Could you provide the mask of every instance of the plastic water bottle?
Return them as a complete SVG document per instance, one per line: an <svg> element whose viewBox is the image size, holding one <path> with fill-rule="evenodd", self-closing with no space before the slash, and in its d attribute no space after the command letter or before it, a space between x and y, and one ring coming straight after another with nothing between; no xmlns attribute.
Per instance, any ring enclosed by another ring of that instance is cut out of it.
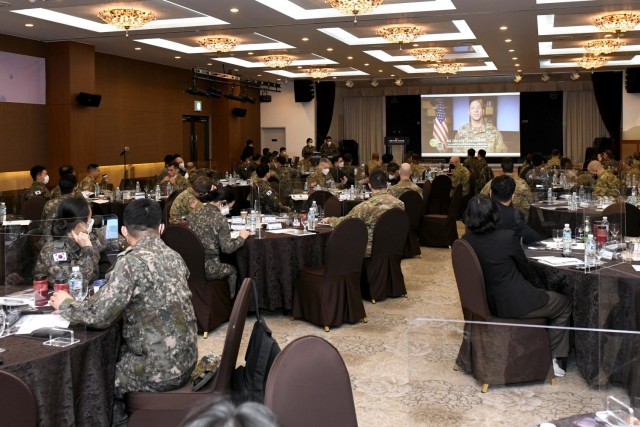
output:
<svg viewBox="0 0 640 427"><path fill-rule="evenodd" d="M0 202L0 224L6 220L7 210L6 203L4 202Z"/></svg>
<svg viewBox="0 0 640 427"><path fill-rule="evenodd" d="M167 184L167 195L171 195L172 191L173 193L173 188L170 182L168 183Z"/></svg>
<svg viewBox="0 0 640 427"><path fill-rule="evenodd" d="M82 272L81 274L79 266L73 266L71 274L68 281L70 294L77 300L80 301L84 300L87 294L88 288L86 283L84 282Z"/></svg>
<svg viewBox="0 0 640 427"><path fill-rule="evenodd" d="M135 189L136 193L140 193L141 191L141 189L139 181L136 181L136 185Z"/></svg>
<svg viewBox="0 0 640 427"><path fill-rule="evenodd" d="M587 240L585 244L585 258L584 260L586 267L596 266L596 243L594 237L593 239L593 234L589 234Z"/></svg>
<svg viewBox="0 0 640 427"><path fill-rule="evenodd" d="M117 187L115 193L115 198L116 202L121 202L122 200L122 193L119 187Z"/></svg>
<svg viewBox="0 0 640 427"><path fill-rule="evenodd" d="M637 204L637 190L636 186L633 186L632 189L631 196L629 199L629 203L635 205Z"/></svg>
<svg viewBox="0 0 640 427"><path fill-rule="evenodd" d="M101 190L100 192L100 187L98 183L96 183L95 186L94 192L96 197L100 194Z"/></svg>
<svg viewBox="0 0 640 427"><path fill-rule="evenodd" d="M316 222L316 215L318 211L318 208L315 200L314 200L310 209L309 210L307 217L307 226L308 230L313 231L315 230Z"/></svg>
<svg viewBox="0 0 640 427"><path fill-rule="evenodd" d="M160 185L156 185L155 191L155 195L156 201L160 201L161 199L161 190Z"/></svg>
<svg viewBox="0 0 640 427"><path fill-rule="evenodd" d="M583 231L584 229L585 242L587 241L588 237L588 235L593 234L591 226L590 216L586 216L585 218Z"/></svg>
<svg viewBox="0 0 640 427"><path fill-rule="evenodd" d="M581 202L585 200L585 191L584 186L581 185L579 189L579 193L578 194L579 198L579 202Z"/></svg>
<svg viewBox="0 0 640 427"><path fill-rule="evenodd" d="M571 254L572 246L572 234L570 226L568 223L564 223L563 235L563 239L562 243L563 245L563 249L562 251L563 255L569 255Z"/></svg>
<svg viewBox="0 0 640 427"><path fill-rule="evenodd" d="M551 187L549 187L547 193L547 200L550 204L552 202L553 196L553 188Z"/></svg>
<svg viewBox="0 0 640 427"><path fill-rule="evenodd" d="M601 227L602 227L606 229L606 239L608 242L609 234L609 224L608 220L606 216L603 216L601 223Z"/></svg>
<svg viewBox="0 0 640 427"><path fill-rule="evenodd" d="M255 234L256 230L256 224L257 220L256 216L257 214L255 210L252 210L250 214L249 221L249 232L250 230L251 234Z"/></svg>

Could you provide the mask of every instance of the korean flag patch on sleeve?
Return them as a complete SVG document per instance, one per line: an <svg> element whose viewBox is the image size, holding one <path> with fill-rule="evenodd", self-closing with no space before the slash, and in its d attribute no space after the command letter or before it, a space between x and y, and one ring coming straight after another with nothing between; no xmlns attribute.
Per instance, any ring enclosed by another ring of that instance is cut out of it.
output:
<svg viewBox="0 0 640 427"><path fill-rule="evenodd" d="M273 190L268 190L266 193L267 196L271 196L273 192L271 191Z"/></svg>
<svg viewBox="0 0 640 427"><path fill-rule="evenodd" d="M57 252L53 254L53 261L56 262L62 262L67 261L67 253L65 252Z"/></svg>

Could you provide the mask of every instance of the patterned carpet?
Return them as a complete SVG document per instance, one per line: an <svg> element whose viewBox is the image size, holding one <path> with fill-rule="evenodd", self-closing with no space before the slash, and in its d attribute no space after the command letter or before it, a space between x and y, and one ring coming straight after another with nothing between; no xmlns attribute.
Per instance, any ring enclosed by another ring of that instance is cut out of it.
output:
<svg viewBox="0 0 640 427"><path fill-rule="evenodd" d="M598 390L590 388L578 373L573 360L569 360L567 375L554 386L546 383L506 386L492 386L487 393L481 393L479 384L469 375L452 370L461 340L462 316L452 269L449 249L422 248L422 257L401 261L408 292L408 298L389 299L374 305L364 302L369 321L365 324L343 325L326 333L320 328L303 321L294 321L280 313L266 314L266 320L281 348L297 337L311 334L325 338L339 350L350 373L359 424L365 426L529 426L582 413L594 412L604 408L607 395L614 394L624 399L626 392L614 387ZM223 338L226 328L224 324L206 339L199 338L198 345L201 354L209 350L221 355ZM239 363L243 363L244 352L255 317L250 317L245 328Z"/></svg>

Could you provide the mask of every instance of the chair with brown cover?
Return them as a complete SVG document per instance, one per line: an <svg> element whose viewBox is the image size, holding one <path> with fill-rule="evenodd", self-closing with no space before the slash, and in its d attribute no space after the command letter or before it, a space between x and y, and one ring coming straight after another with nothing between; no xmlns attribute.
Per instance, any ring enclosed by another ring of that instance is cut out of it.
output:
<svg viewBox="0 0 640 427"><path fill-rule="evenodd" d="M25 220L38 221L42 219L42 212L47 199L41 196L34 196L22 202L21 211L21 215Z"/></svg>
<svg viewBox="0 0 640 427"><path fill-rule="evenodd" d="M423 216L419 233L420 242L422 246L437 247L449 247L458 237L456 217L461 199L462 188L459 184L454 191L454 195L451 199L451 206L447 215L441 214L427 214Z"/></svg>
<svg viewBox="0 0 640 427"><path fill-rule="evenodd" d="M610 224L616 223L620 225L620 236L627 236L636 237L640 236L640 209L636 206L632 204L623 202L619 202L608 206L603 211L602 215L607 217Z"/></svg>
<svg viewBox="0 0 640 427"><path fill-rule="evenodd" d="M430 214L447 215L449 212L452 184L451 178L446 175L437 175L431 183L431 190L426 211L424 213L428 215Z"/></svg>
<svg viewBox="0 0 640 427"><path fill-rule="evenodd" d="M188 280L189 288L192 294L191 299L197 320L198 332L203 332L206 339L209 332L228 320L232 309L230 288L227 280L207 280L205 269L205 251L202 243L196 234L189 228L179 225L169 225L162 235L163 242L180 254L189 269L190 274Z"/></svg>
<svg viewBox="0 0 640 427"><path fill-rule="evenodd" d="M331 192L323 190L318 190L310 194L307 203L310 208L314 200L320 208L324 208L325 202L331 197L335 197Z"/></svg>
<svg viewBox="0 0 640 427"><path fill-rule="evenodd" d="M426 215L428 207L431 193L432 182L428 180L425 180L422 187L423 191L424 214L425 213Z"/></svg>
<svg viewBox="0 0 640 427"><path fill-rule="evenodd" d="M38 412L36 402L33 394L30 388L18 377L11 373L4 370L0 370L0 401L3 407L1 418L2 420L1 425L7 427L36 427L38 419Z"/></svg>
<svg viewBox="0 0 640 427"><path fill-rule="evenodd" d="M325 202L324 207L324 217L338 217L343 216L340 202L338 198L332 195L332 196L328 198Z"/></svg>
<svg viewBox="0 0 640 427"><path fill-rule="evenodd" d="M303 336L289 343L276 358L271 368L267 381L265 392L265 405L271 409L281 427L325 427L329 426L354 427L358 425L349 374L342 358L335 347L320 337L314 336Z"/></svg>
<svg viewBox="0 0 640 427"><path fill-rule="evenodd" d="M231 384L232 374L235 369L251 296L251 279L247 278L243 282L237 294L230 318L227 329L219 368L211 381L198 392L193 392L191 382L176 390L164 392L129 392L125 397L127 411L130 415L129 422L129 427L145 427L149 426L158 427L172 427L179 425L192 408L199 405L204 401L213 401L215 396L229 394L231 390Z"/></svg>
<svg viewBox="0 0 640 427"><path fill-rule="evenodd" d="M182 189L184 190L175 191L170 194L165 201L165 203L163 211L163 222L165 225L169 225L170 213L172 205L176 198L181 192L186 190Z"/></svg>
<svg viewBox="0 0 640 427"><path fill-rule="evenodd" d="M409 219L409 230L407 237L403 254L403 258L409 258L422 255L421 254L420 244L418 236L420 225L424 211L424 206L422 197L416 191L410 190L405 192L398 198L404 203L404 207Z"/></svg>
<svg viewBox="0 0 640 427"><path fill-rule="evenodd" d="M487 301L482 269L477 257L470 244L463 239L455 241L452 247L452 262L465 321L463 338L456 362L456 369L460 368L467 373L472 373L474 378L482 384L482 393L486 392L490 384L508 384L535 381L542 381L551 378L554 385L551 351L547 330L543 327L547 324L546 318L521 319L497 318L491 314Z"/></svg>
<svg viewBox="0 0 640 427"><path fill-rule="evenodd" d="M374 304L389 297L399 297L407 294L404 278L401 268L401 263L410 223L407 213L403 209L396 208L386 211L379 217L374 226L371 256L364 259L363 273L361 279L361 293L363 298L370 300Z"/></svg>
<svg viewBox="0 0 640 427"><path fill-rule="evenodd" d="M326 244L325 251L325 265L317 267L305 267L300 270L299 275L293 286L293 300L292 317L304 319L314 324L324 327L327 332L331 326L339 326L345 321L351 323L366 319L366 314L360 293L360 278L367 241L367 228L363 221L358 218L349 218L341 222L333 231Z"/></svg>

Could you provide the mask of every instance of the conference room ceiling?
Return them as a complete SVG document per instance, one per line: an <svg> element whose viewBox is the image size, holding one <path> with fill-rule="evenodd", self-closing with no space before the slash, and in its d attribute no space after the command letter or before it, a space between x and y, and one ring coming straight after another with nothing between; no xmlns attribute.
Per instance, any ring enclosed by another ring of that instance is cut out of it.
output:
<svg viewBox="0 0 640 427"><path fill-rule="evenodd" d="M320 0L174 0L157 0L113 2L78 0L7 0L0 9L0 26L5 34L46 42L69 40L94 45L96 51L160 64L189 69L196 67L269 81L309 77L302 70L314 66L330 67L335 71L326 79L347 80L439 79L444 78L426 63L415 60L410 53L414 47L445 47L448 52L444 60L464 64L458 76L494 78L512 76L519 70L529 79L545 73L565 79L574 71L589 73L575 63L584 53L583 44L589 40L603 38L605 34L592 25L590 18L607 12L640 9L638 1L574 0L435 0L426 1L387 0L371 14L359 15L355 24L353 16L342 15ZM124 6L154 11L157 19L141 29L125 32L102 22L96 15L101 9ZM608 55L612 60L600 70L618 70L640 65L640 25L635 30L620 34L626 45L616 53ZM415 42L400 49L400 45L388 43L377 33L383 26L401 24L422 27L422 34ZM233 36L238 39L238 47L227 53L212 53L199 46L197 41L211 35ZM286 53L296 58L291 65L281 70L270 69L261 62L261 56ZM53 22L73 18L67 23Z"/></svg>

